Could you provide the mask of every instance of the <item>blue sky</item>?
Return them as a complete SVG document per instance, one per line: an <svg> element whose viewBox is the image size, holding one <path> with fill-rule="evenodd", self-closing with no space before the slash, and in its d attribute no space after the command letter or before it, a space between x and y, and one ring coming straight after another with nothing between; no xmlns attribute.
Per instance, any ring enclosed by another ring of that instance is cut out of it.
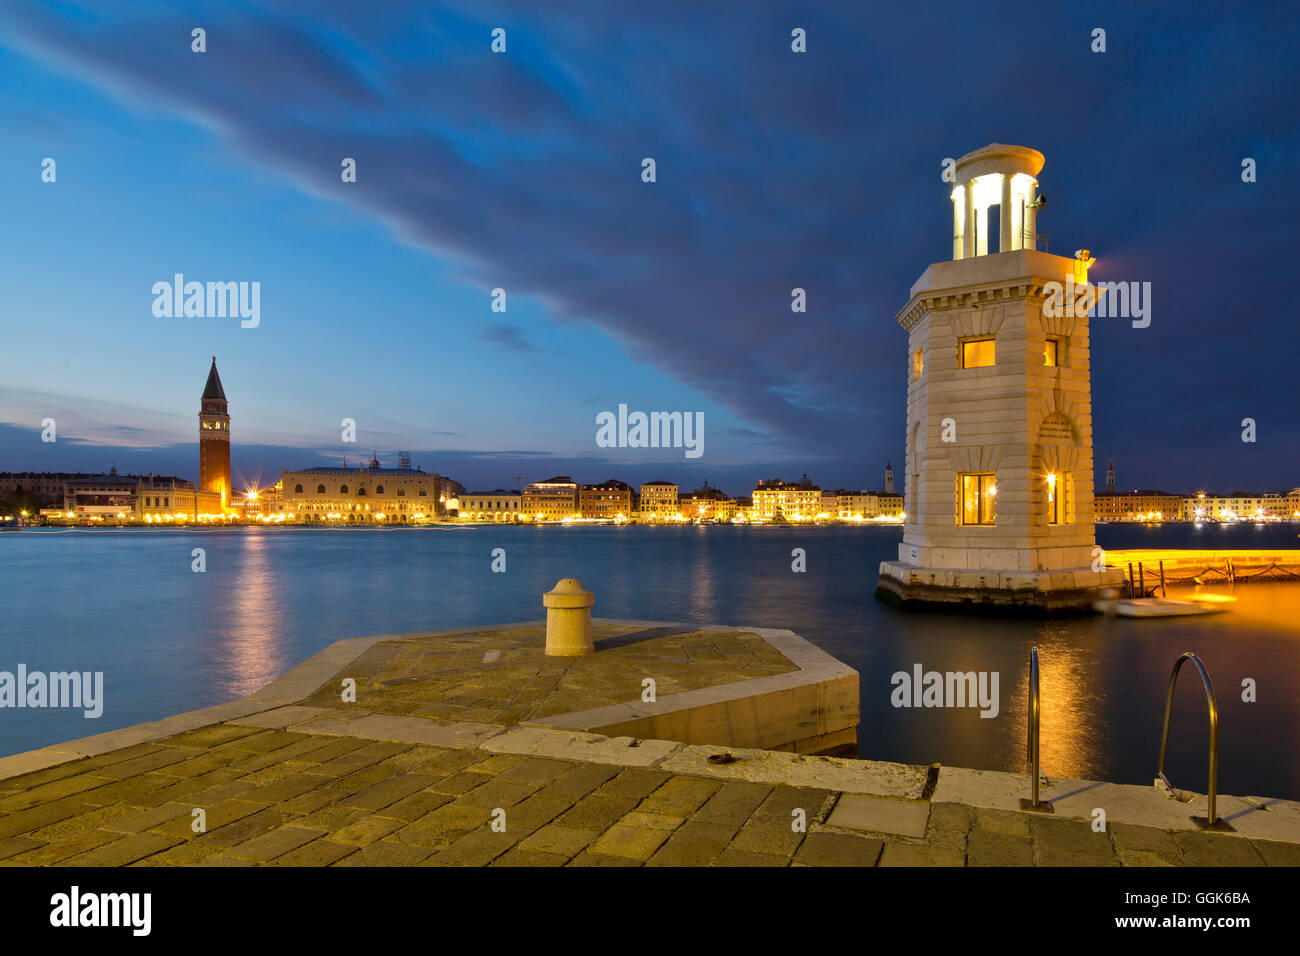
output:
<svg viewBox="0 0 1300 956"><path fill-rule="evenodd" d="M599 4L431 3L15 4L0 11L0 310L5 370L0 382L0 470L73 468L196 472L195 413L212 353L232 404L235 469L247 479L342 456L412 450L417 462L479 488L511 484L505 476L711 480L738 494L763 475L808 473L826 486L877 487L887 458L901 469L906 338L892 319L925 264L948 256L950 219L939 163L996 140L1037 147L1048 157L1040 182L1052 201L1039 223L1059 253L1087 245L1100 260L1094 278L1153 282L1152 328L1096 319L1093 330L1094 431L1099 472L1113 454L1123 486L1291 487L1300 483L1295 321L1289 303L1298 197L1294 10L1210 5L1134 11L1115 3L1051 12L1032 4L865 12L861 4ZM705 456L595 447L595 414L618 407L705 413ZM189 279L261 282L261 323L153 317L151 286L179 271ZM341 418L358 420L358 445L339 444ZM791 27L808 29L808 54L789 52ZM791 287L808 289L809 313L790 313ZM341 157L357 158L358 182L339 182ZM43 417L57 419L60 442L38 441ZM1244 446L1239 421L1256 417L1260 440ZM1243 156L1258 160L1259 182L1240 183ZM1092 27L1107 28L1108 52L1089 51ZM657 159L658 183L640 182L642 157ZM190 52L192 27L206 28L208 53ZM507 29L507 53L490 53L493 27ZM39 180L44 156L58 161L56 184ZM507 289L507 313L490 311L492 288Z"/></svg>

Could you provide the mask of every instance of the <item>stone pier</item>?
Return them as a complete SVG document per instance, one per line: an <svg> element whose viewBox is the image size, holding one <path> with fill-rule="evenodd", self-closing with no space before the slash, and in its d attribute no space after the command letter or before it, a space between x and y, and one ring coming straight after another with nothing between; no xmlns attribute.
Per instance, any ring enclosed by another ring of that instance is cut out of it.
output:
<svg viewBox="0 0 1300 956"><path fill-rule="evenodd" d="M1300 865L1300 803L1256 797L1218 797L1231 832L1202 832L1190 819L1206 812L1202 795L1172 801L1149 787L1055 779L1041 789L1055 813L1029 813L1019 808L1030 787L1023 775L813 755L810 751L850 747L858 717L857 673L786 630L596 620L591 627L596 653L574 657L545 656L543 623L357 638L335 643L249 698L0 759L0 865L625 866ZM1092 829L1096 808L1107 811L1106 830ZM355 703L343 698L355 681Z"/></svg>

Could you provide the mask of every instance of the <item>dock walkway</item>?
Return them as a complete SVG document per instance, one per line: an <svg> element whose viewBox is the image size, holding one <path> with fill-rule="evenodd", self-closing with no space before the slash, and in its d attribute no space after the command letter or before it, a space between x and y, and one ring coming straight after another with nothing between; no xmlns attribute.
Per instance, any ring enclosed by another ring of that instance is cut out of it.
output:
<svg viewBox="0 0 1300 956"><path fill-rule="evenodd" d="M1220 811L1235 832L1201 832L1188 818L1205 812L1205 798L1172 802L1149 788L1056 779L1042 791L1055 813L1029 813L1018 808L1029 787L1023 775L845 759L798 752L599 733L564 725L575 713L673 706L685 699L706 716L723 696L734 705L812 671L823 691L844 676L816 656L802 663L774 649L784 631L598 621L598 652L586 658L559 660L541 655L541 624L340 641L249 698L0 760L0 865L675 866L1300 865L1300 803L1220 796ZM631 663L639 657L664 678L657 704L639 704L642 668ZM839 731L809 726L802 739L837 740ZM357 703L343 701L343 679L355 679ZM1095 833L1091 822L1096 808L1106 809L1107 828ZM719 732L706 719L698 733Z"/></svg>

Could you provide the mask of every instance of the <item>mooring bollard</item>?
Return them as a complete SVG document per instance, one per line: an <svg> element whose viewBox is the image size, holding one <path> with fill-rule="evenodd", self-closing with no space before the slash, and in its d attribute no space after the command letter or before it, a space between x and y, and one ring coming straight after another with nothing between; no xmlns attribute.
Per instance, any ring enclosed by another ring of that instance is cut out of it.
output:
<svg viewBox="0 0 1300 956"><path fill-rule="evenodd" d="M577 579L567 578L559 581L552 590L543 594L543 603L547 610L546 644L545 653L551 656L578 656L592 653L594 649L591 633L591 609L594 604L594 593L585 590Z"/></svg>

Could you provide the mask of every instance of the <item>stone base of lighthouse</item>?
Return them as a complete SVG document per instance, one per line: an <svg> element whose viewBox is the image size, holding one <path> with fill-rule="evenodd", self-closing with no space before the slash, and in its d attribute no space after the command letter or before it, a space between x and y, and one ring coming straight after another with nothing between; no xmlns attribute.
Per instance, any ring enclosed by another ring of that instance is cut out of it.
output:
<svg viewBox="0 0 1300 956"><path fill-rule="evenodd" d="M1099 572L1089 567L1043 571L976 569L921 567L900 561L883 561L880 565L876 596L887 602L908 607L929 607L1041 615L1091 612L1093 602L1104 588L1117 587L1124 581L1124 573L1119 568L1106 568Z"/></svg>

